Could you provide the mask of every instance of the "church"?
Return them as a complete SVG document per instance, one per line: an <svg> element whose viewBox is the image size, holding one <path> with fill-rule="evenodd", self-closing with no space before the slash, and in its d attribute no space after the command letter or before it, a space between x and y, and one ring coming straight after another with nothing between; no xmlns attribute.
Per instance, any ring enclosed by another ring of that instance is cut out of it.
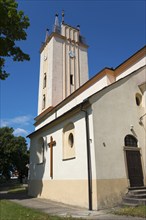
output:
<svg viewBox="0 0 146 220"><path fill-rule="evenodd" d="M86 45L85 38L80 35L80 26L72 27L64 22L64 14L62 14L62 21L60 25L57 14L56 13L53 32L49 34L46 30L46 38L40 49L40 72L38 98L38 114L35 120L35 131L28 136L30 139L30 172L28 188L29 195L37 197L44 198L63 203L86 208L90 210L98 210L104 208L110 207L122 201L122 197L127 193L129 189L146 186L146 77L146 45L114 69L112 68L105 68L98 73L91 79L88 78L88 45Z"/></svg>

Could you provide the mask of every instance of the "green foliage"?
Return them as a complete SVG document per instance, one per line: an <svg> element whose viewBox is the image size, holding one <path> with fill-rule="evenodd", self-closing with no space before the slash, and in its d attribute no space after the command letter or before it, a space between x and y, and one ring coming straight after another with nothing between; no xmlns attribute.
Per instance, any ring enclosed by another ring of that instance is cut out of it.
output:
<svg viewBox="0 0 146 220"><path fill-rule="evenodd" d="M5 64L5 58L3 57L12 57L14 61L17 61L30 60L30 59L29 55L24 53L21 49L20 47L16 46L16 41L25 40L26 40L27 36L27 35L25 31L29 26L29 19L28 17L24 15L23 11L18 11L18 3L15 2L15 0L0 0L0 79L3 80L10 75L4 70Z"/></svg>
<svg viewBox="0 0 146 220"><path fill-rule="evenodd" d="M7 179L11 178L10 177L10 170L15 169L17 170L21 178L23 174L24 175L27 175L27 169L26 164L30 163L29 162L29 156L28 154L26 141L24 137L18 136L20 137L15 137L13 134L13 128L6 127L2 127L1 129L0 127L0 170Z"/></svg>

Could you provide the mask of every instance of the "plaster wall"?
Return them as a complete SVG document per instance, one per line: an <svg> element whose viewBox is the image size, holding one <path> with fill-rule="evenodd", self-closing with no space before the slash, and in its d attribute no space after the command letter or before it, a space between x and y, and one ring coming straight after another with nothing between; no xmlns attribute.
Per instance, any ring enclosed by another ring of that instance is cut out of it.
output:
<svg viewBox="0 0 146 220"><path fill-rule="evenodd" d="M57 37L53 37L52 39L53 43L53 47L52 62L52 87L48 88L51 90L52 94L52 106L56 106L57 104L63 100L63 59L61 59L63 52L63 40ZM51 78L47 79L50 80L50 79ZM49 105L48 106L49 108Z"/></svg>
<svg viewBox="0 0 146 220"><path fill-rule="evenodd" d="M51 121L56 117L58 117L62 115L66 112L73 108L75 106L82 102L87 98L93 94L97 91L98 91L107 86L107 76L104 76L103 78L87 89L83 92L68 103L56 111L57 112L53 114L38 125L36 126L36 130L40 128Z"/></svg>
<svg viewBox="0 0 146 220"><path fill-rule="evenodd" d="M139 124L139 118L145 113L146 109L141 105L137 106L135 98L135 94L141 92L138 86L140 81L143 81L145 78L145 67L135 73L100 92L93 96L90 100L92 104L93 114L93 120L95 147L97 187L97 198L102 190L102 184L98 184L98 180L103 181L120 179L124 181L122 187L122 191L128 187L129 183L127 174L125 157L124 146L124 139L126 135L130 134L135 136L138 140L138 146L140 149L142 157L141 158L144 178L146 175L146 160L145 156L146 150L145 138L146 132L145 128ZM108 188L105 184L104 190L108 192ZM114 189L112 186L111 191L114 196ZM131 130L131 125L133 125L133 130ZM102 199L104 202L104 195Z"/></svg>
<svg viewBox="0 0 146 220"><path fill-rule="evenodd" d="M39 86L38 103L38 114L39 114L45 109L42 109L43 105L43 95L47 96L46 97L46 108L50 106L52 106L52 82L53 78L52 73L53 68L52 64L53 60L52 58L53 50L53 39L51 39L49 43L49 44L46 45L45 49L41 52L40 59L40 75ZM44 75L46 72L46 86L47 87L43 88Z"/></svg>
<svg viewBox="0 0 146 220"><path fill-rule="evenodd" d="M79 63L80 67L79 65L80 80L80 86L84 84L84 83L88 81L89 78L88 73L88 59L87 48L86 48L79 46Z"/></svg>
<svg viewBox="0 0 146 220"><path fill-rule="evenodd" d="M46 83L46 108L53 105L52 104L53 99L52 101L53 91L52 89L53 85L53 77L52 75L53 67L52 63L53 65L53 58L52 60L53 54L53 39L50 39L52 40L48 43L50 44L47 44L46 49L46 55L44 56L47 56L47 59L46 59L44 64L46 65L47 82Z"/></svg>
<svg viewBox="0 0 146 220"><path fill-rule="evenodd" d="M30 154L31 156L29 187L29 195L36 196L70 204L84 207L88 208L88 182L87 155L86 140L85 117L85 112L80 112L75 115L69 118L64 118L64 121L53 127L52 126L41 132L41 130L37 135L37 137L32 137L31 142ZM64 160L63 155L63 128L70 122L74 124L74 135L75 155L75 159ZM93 120L90 107L88 110L89 118L90 144L91 153L92 181L92 190L93 208L97 210L97 199L96 182L95 159L94 145L93 126ZM38 141L42 136L44 140L45 149L44 156L44 163L38 164L37 152L36 152ZM53 180L50 176L50 149L48 148L48 144L50 141L50 137L51 135L56 142L56 146L53 146Z"/></svg>
<svg viewBox="0 0 146 220"><path fill-rule="evenodd" d="M87 98L91 95L100 90L109 85L109 84L114 82L114 79L109 76L105 76L102 78L93 85L85 90L85 91L80 94L71 101L62 107L63 108L58 109L57 114L59 116L61 115L72 108L76 105L83 101L83 100ZM139 68L145 65L146 63L146 57L145 57L139 61L130 68L122 73L118 76L116 77L116 81L117 81L122 78L128 75L133 71L135 71ZM48 119L45 120L37 126L36 125L36 130L41 127L47 123L51 121L49 117ZM143 99L143 104L144 102L144 97ZM39 95L41 92L40 90ZM64 87L63 87L64 89L66 88ZM52 118L54 118L53 116ZM76 67L77 69L77 66Z"/></svg>
<svg viewBox="0 0 146 220"><path fill-rule="evenodd" d="M52 127L41 133L37 135L37 139L36 137L32 138L31 143L31 164L32 162L31 169L31 179L50 179L49 175L50 159L50 150L47 145L50 141L50 136L53 136L53 138L56 142L56 146L53 147L53 152L54 156L53 161L53 170L54 175L53 179L87 179L87 159L86 138L85 121L84 116L84 112L82 112L71 118L66 120L58 125L54 127ZM63 160L63 128L71 121L74 125L74 135L75 155L75 159L67 160ZM35 153L38 140L41 138L39 137L43 137L45 142L45 164L37 164L36 153ZM92 116L91 113L89 117L90 127L90 131L92 155L94 156L93 139L94 141L93 133L92 120ZM95 164L94 159L92 163L93 171L93 178L95 178ZM43 167L44 169L42 173L42 171ZM36 177L35 173L37 173Z"/></svg>
<svg viewBox="0 0 146 220"><path fill-rule="evenodd" d="M87 180L42 180L44 181L37 180L33 180L29 185L29 195L32 196L36 196L42 198L50 199L53 201L55 201L65 203L69 205L72 205L87 208L88 210L88 184ZM92 183L93 194L92 195L93 200L92 201L94 210L97 210L97 200L96 193L93 192L96 192L96 180L93 180ZM43 185L43 191L39 190L42 188Z"/></svg>
<svg viewBox="0 0 146 220"><path fill-rule="evenodd" d="M142 102L142 106L146 108L146 91L144 91L143 96Z"/></svg>
<svg viewBox="0 0 146 220"><path fill-rule="evenodd" d="M43 79L42 79L43 65L42 66L43 62L44 53L41 53L40 58L40 68L39 83L38 98L38 116L41 112L42 108L42 103L43 89L43 81L42 83Z"/></svg>
<svg viewBox="0 0 146 220"><path fill-rule="evenodd" d="M141 159L143 170L144 181L146 181L146 146L145 142L146 130L145 125L141 126L139 123L139 118L145 113L146 109L141 105L137 106L135 99L135 94L141 92L138 86L145 80L145 67L135 73L100 92L90 98L90 102L92 103L93 117L94 139L95 155L97 186L97 192L98 208L109 207L121 201L122 197L126 192L129 185L130 187L127 170L126 164L126 160L124 148L124 139L126 135L130 134L135 136L138 140L138 146L142 155ZM132 124L134 126L134 130L130 130Z"/></svg>

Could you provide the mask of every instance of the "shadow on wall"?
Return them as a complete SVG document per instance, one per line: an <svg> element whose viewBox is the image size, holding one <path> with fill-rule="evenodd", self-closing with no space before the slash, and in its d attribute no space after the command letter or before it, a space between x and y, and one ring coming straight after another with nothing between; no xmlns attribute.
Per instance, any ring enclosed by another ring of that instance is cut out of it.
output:
<svg viewBox="0 0 146 220"><path fill-rule="evenodd" d="M36 197L40 197L42 195L43 185L43 180L45 168L46 162L46 153L48 149L47 148L47 138L40 137L38 138L31 141L30 156L30 168L29 172L28 189L28 195Z"/></svg>

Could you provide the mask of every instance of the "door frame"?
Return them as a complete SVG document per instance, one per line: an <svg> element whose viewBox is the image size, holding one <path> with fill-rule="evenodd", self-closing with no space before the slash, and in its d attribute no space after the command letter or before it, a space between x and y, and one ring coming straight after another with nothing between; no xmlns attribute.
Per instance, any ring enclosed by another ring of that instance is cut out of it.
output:
<svg viewBox="0 0 146 220"><path fill-rule="evenodd" d="M133 147L129 146L131 147L125 146L124 147L124 155L125 159L126 173L128 181L128 187L131 187L130 182L129 174L128 169L128 163L126 153L128 151L139 151L140 152L140 156L141 166L143 178L143 187L144 185L144 181L143 168L142 159L141 148L135 147Z"/></svg>

